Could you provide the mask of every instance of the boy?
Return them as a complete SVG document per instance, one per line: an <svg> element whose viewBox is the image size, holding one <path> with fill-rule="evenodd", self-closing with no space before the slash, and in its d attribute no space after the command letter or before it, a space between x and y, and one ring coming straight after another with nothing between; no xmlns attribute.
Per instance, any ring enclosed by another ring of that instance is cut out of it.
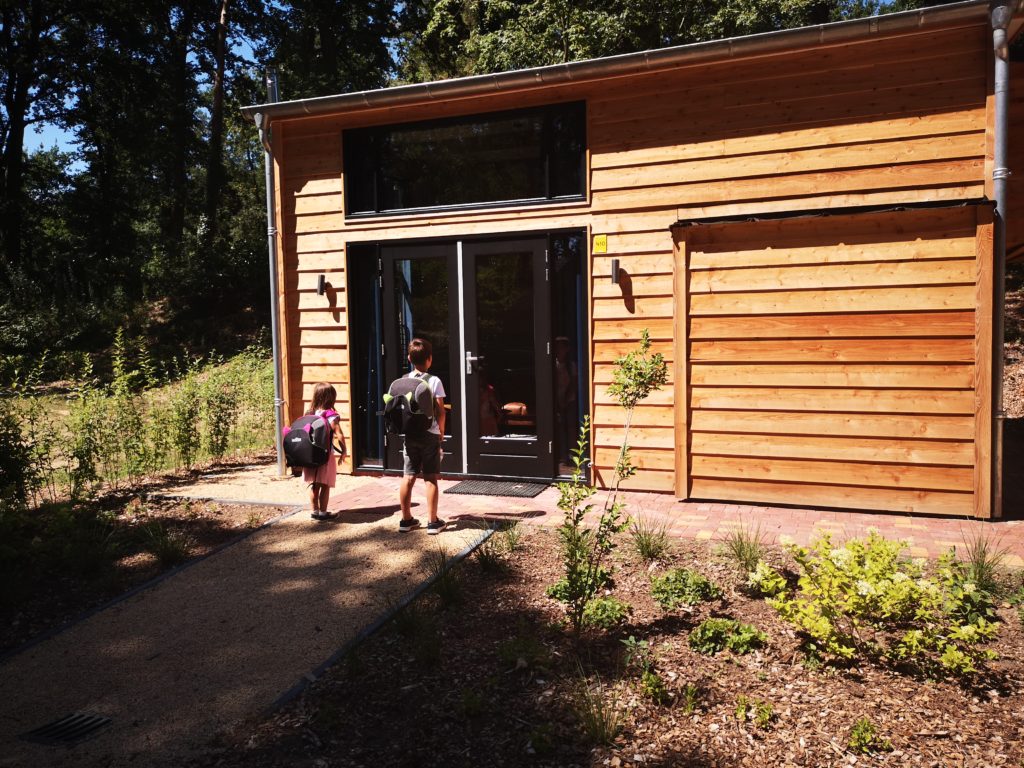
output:
<svg viewBox="0 0 1024 768"><path fill-rule="evenodd" d="M446 526L446 522L437 516L438 496L437 478L439 474L446 415L444 407L445 390L439 378L428 374L432 361L432 347L429 341L415 337L408 345L408 359L414 368L407 376L421 378L429 382L435 404L435 418L427 433L421 436L405 436L403 453L404 457L403 477L400 489L400 503L402 515L399 530L404 533L419 527L420 522L411 516L411 496L417 473L421 473L425 482L429 518L427 534L439 534Z"/></svg>

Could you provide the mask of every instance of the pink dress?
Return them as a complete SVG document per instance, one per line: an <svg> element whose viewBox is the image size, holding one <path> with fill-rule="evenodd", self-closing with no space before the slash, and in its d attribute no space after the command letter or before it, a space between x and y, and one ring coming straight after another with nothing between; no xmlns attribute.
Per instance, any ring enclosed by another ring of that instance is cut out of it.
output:
<svg viewBox="0 0 1024 768"><path fill-rule="evenodd" d="M337 472L337 464L336 453L332 450L331 454L325 464L315 468L303 468L303 479L304 483L315 483L325 485L331 488L335 488ZM336 415L328 418L332 427L340 417ZM322 410L316 410L315 415L321 414Z"/></svg>

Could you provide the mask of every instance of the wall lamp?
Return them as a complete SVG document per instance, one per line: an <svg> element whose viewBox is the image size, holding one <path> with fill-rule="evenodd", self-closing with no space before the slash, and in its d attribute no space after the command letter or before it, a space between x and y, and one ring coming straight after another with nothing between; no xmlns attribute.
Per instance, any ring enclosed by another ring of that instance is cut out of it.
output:
<svg viewBox="0 0 1024 768"><path fill-rule="evenodd" d="M321 296L325 294L326 288L326 279L325 274L319 274L317 282L317 294Z"/></svg>
<svg viewBox="0 0 1024 768"><path fill-rule="evenodd" d="M612 284L619 284L620 263L618 258L613 258L611 261L611 280Z"/></svg>

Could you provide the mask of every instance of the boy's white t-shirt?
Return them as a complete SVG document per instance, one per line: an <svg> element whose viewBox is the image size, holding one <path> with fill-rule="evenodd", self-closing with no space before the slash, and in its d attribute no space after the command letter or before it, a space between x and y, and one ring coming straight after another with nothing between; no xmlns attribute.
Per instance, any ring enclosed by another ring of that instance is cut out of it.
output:
<svg viewBox="0 0 1024 768"><path fill-rule="evenodd" d="M429 381L431 387L432 395L435 399L439 398L443 399L446 395L443 385L439 377L432 374L427 374L430 376ZM440 430L436 418L427 432L440 435ZM414 370L407 374L407 378L423 378L421 372Z"/></svg>

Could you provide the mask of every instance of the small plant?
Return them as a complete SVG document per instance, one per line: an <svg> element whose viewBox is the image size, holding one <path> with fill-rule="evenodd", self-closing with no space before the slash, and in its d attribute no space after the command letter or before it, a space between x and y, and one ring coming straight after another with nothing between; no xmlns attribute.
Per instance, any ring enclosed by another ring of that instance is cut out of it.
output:
<svg viewBox="0 0 1024 768"><path fill-rule="evenodd" d="M608 630L625 623L628 619L632 609L628 604L612 596L605 596L593 599L587 603L583 613L582 619L585 626Z"/></svg>
<svg viewBox="0 0 1024 768"><path fill-rule="evenodd" d="M687 683L682 690L681 704L684 714L692 714L697 710L700 699L700 689L695 683Z"/></svg>
<svg viewBox="0 0 1024 768"><path fill-rule="evenodd" d="M147 523L143 528L145 548L155 556L159 564L163 567L171 567L179 564L188 559L191 547L191 541L188 536L181 532L169 529L156 519Z"/></svg>
<svg viewBox="0 0 1024 768"><path fill-rule="evenodd" d="M1009 597L1010 604L1017 609L1018 617L1023 624L1024 622L1024 584L1022 584Z"/></svg>
<svg viewBox="0 0 1024 768"><path fill-rule="evenodd" d="M767 597L775 597L784 593L788 586L785 578L763 560L759 560L754 569L750 572L747 582L747 587L758 596Z"/></svg>
<svg viewBox="0 0 1024 768"><path fill-rule="evenodd" d="M253 529L259 528L263 523L263 518L260 512L251 509L247 515L245 523L246 527Z"/></svg>
<svg viewBox="0 0 1024 768"><path fill-rule="evenodd" d="M511 522L503 530L501 534L503 538L505 550L511 554L518 550L522 544L523 534L522 528L518 522Z"/></svg>
<svg viewBox="0 0 1024 768"><path fill-rule="evenodd" d="M669 543L667 531L667 523L658 521L645 516L638 516L632 523L630 527L633 549L643 559L647 561L657 561L662 559L667 555L669 548Z"/></svg>
<svg viewBox="0 0 1024 768"><path fill-rule="evenodd" d="M596 746L607 746L613 743L621 729L620 716L618 710L618 698L614 689L609 690L599 679L592 684L580 669L576 695L573 702L573 707L582 729L588 740Z"/></svg>
<svg viewBox="0 0 1024 768"><path fill-rule="evenodd" d="M664 681L660 675L654 670L647 670L642 673L640 683L640 690L642 694L657 704L665 704L670 698Z"/></svg>
<svg viewBox="0 0 1024 768"><path fill-rule="evenodd" d="M502 544L500 540L496 538L498 534L492 534L488 539L478 546L475 552L475 557L482 571L493 573L502 570L505 566L505 562L502 555Z"/></svg>
<svg viewBox="0 0 1024 768"><path fill-rule="evenodd" d="M627 669L634 669L641 672L646 672L654 669L655 663L654 657L648 642L644 640L638 640L632 635L621 641L625 648L625 653L624 664Z"/></svg>
<svg viewBox="0 0 1024 768"><path fill-rule="evenodd" d="M772 703L765 701L760 701L755 704L754 719L755 724L762 730L770 730L772 726L777 718Z"/></svg>
<svg viewBox="0 0 1024 768"><path fill-rule="evenodd" d="M770 702L753 699L741 694L737 699L737 704L735 710L735 717L741 723L746 723L750 718L762 730L770 730L776 718L774 708Z"/></svg>
<svg viewBox="0 0 1024 768"><path fill-rule="evenodd" d="M386 602L386 608L388 612L393 612L392 625L399 634L407 638L412 638L421 633L428 623L427 613L419 601L414 601L395 611L397 605L390 598Z"/></svg>
<svg viewBox="0 0 1024 768"><path fill-rule="evenodd" d="M875 727L868 717L863 717L856 722L851 730L848 742L848 747L851 752L862 754L868 754L892 751L893 747L890 741L877 733Z"/></svg>
<svg viewBox="0 0 1024 768"><path fill-rule="evenodd" d="M730 531L724 538L725 551L744 575L750 573L764 557L765 549L764 536L759 522L754 528L745 523Z"/></svg>
<svg viewBox="0 0 1024 768"><path fill-rule="evenodd" d="M461 581L452 559L447 550L443 546L439 546L429 553L427 560L429 576L433 581L433 590L438 597L442 606L449 607L460 603L462 599Z"/></svg>
<svg viewBox="0 0 1024 768"><path fill-rule="evenodd" d="M499 659L506 670L523 669L535 669L547 667L551 659L551 654L548 648L533 632L525 620L520 620L516 635L498 644L497 653Z"/></svg>
<svg viewBox="0 0 1024 768"><path fill-rule="evenodd" d="M701 574L685 568L678 568L669 571L662 576L652 578L651 595L666 612L682 606L692 606L721 597L722 593L720 589Z"/></svg>
<svg viewBox="0 0 1024 768"><path fill-rule="evenodd" d="M753 707L751 700L745 695L739 695L737 698L737 704L734 712L736 720L740 721L741 723L746 722L749 710Z"/></svg>
<svg viewBox="0 0 1024 768"><path fill-rule="evenodd" d="M472 719L478 717L485 712L487 700L482 692L474 688L462 688L458 711L465 718Z"/></svg>
<svg viewBox="0 0 1024 768"><path fill-rule="evenodd" d="M975 583L978 588L994 596L1000 594L1001 588L998 577L1008 552L1007 548L1001 545L998 537L991 535L981 522L969 534L965 534L962 560L966 567L967 578Z"/></svg>
<svg viewBox="0 0 1024 768"><path fill-rule="evenodd" d="M713 655L726 648L737 654L745 654L756 648L762 647L767 641L767 636L755 627L732 619L722 618L709 618L700 623L690 634L688 642L695 651L707 655Z"/></svg>

